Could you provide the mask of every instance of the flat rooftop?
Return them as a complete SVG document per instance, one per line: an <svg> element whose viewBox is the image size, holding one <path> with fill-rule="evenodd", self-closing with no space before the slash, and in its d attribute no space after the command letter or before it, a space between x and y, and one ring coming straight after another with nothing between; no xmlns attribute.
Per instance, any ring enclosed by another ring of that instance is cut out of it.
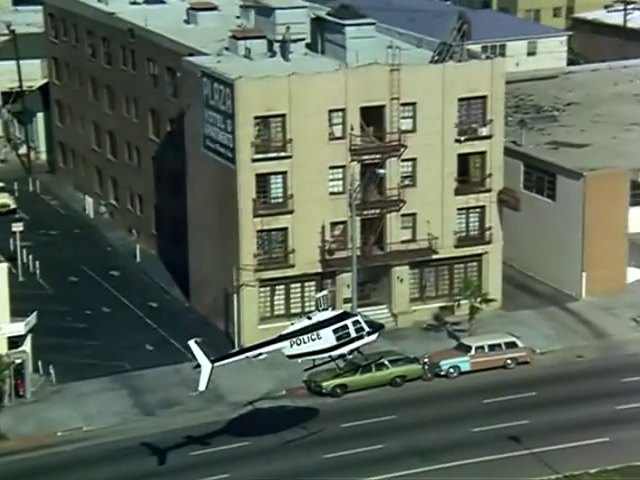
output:
<svg viewBox="0 0 640 480"><path fill-rule="evenodd" d="M594 65L588 69L578 67L557 78L510 84L506 85L505 131L505 143L515 143L526 151L545 160L579 172L585 172L611 168L640 169L639 143L640 135L640 116L637 111L640 98L640 65L623 67L610 64L609 69Z"/></svg>
<svg viewBox="0 0 640 480"><path fill-rule="evenodd" d="M277 7L308 7L308 17L327 15L328 8L301 0L257 0L250 2L239 0L215 0L216 12L200 25L188 24L185 20L188 3L181 0L153 0L147 4L131 5L128 0L110 0L107 5L96 0L79 0L83 4L108 12L141 28L155 33L201 52L201 56L193 56L190 61L201 67L214 69L231 79L249 76L254 77L284 75L295 73L319 73L345 68L345 62L329 56L315 53L307 49L292 50L290 61L285 61L279 55L273 58L264 53L253 54L251 60L228 50L230 31L250 27L239 20L240 4L255 3ZM393 30L381 25L375 29L376 33L375 41L368 42L366 56L369 63L387 63L387 47L391 42L402 50L401 64L427 64L433 54L433 49L438 42L425 42L423 38L403 32ZM63 8L73 8L72 3L56 2Z"/></svg>
<svg viewBox="0 0 640 480"><path fill-rule="evenodd" d="M5 26L9 21L18 34L27 33L44 33L44 21L42 7L0 7L0 37L9 35Z"/></svg>
<svg viewBox="0 0 640 480"><path fill-rule="evenodd" d="M574 18L607 24L622 26L624 25L624 7L621 5L615 5L615 6L607 8L578 14L574 15ZM640 5L634 4L636 5L628 5L627 10L627 23L626 28L635 29L640 29Z"/></svg>

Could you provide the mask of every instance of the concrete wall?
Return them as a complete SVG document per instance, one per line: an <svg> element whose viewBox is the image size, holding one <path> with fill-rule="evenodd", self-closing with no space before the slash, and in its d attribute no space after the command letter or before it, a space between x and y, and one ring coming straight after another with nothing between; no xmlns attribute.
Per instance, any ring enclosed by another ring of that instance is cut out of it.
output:
<svg viewBox="0 0 640 480"><path fill-rule="evenodd" d="M573 33L569 44L577 57L586 62L602 62L640 58L640 31L633 29L580 18L572 18L570 29Z"/></svg>
<svg viewBox="0 0 640 480"><path fill-rule="evenodd" d="M516 212L503 208L502 215L504 234L504 257L505 261L555 287L577 297L582 297L583 199L584 182L580 179L563 176L558 171L557 178L557 198L554 202L522 190L523 165L521 160L505 157L505 185L517 191L521 198L521 211Z"/></svg>
<svg viewBox="0 0 640 480"><path fill-rule="evenodd" d="M629 207L628 218L628 233L640 233L640 207Z"/></svg>
<svg viewBox="0 0 640 480"><path fill-rule="evenodd" d="M628 262L628 241L627 232L629 188L629 172L617 170L615 171L605 171L589 172L585 177L584 196L585 200L584 211L584 293L589 296L618 293L625 288Z"/></svg>
<svg viewBox="0 0 640 480"><path fill-rule="evenodd" d="M567 35L557 37L547 38L536 40L537 44L537 54L533 56L527 56L527 48L528 40L517 40L505 42L506 47L505 68L507 73L518 73L534 71L553 70L560 69L567 66L568 52L568 44ZM469 47L476 51L481 51L483 45L473 45Z"/></svg>
<svg viewBox="0 0 640 480"><path fill-rule="evenodd" d="M250 267L243 271L244 285L240 295L244 344L271 335L283 328L284 323L258 325L258 283L262 280L322 272L319 258L320 230L323 224L348 218L346 196L327 196L327 174L329 165L348 165L348 141L328 141L327 113L329 109L347 107L347 122L357 129L360 105L389 104L389 69L383 66L368 66L359 68L311 75L296 75L255 79L245 78L236 82L236 144L240 248L240 264L249 266L255 262L256 229L285 226L290 229L291 247L295 249L295 266L289 269L256 274ZM502 183L502 158L504 95L504 68L501 60L457 64L402 66L401 101L417 102L417 133L407 135L408 149L404 158L417 157L418 187L405 191L407 203L402 212L418 212L417 239L424 239L431 233L439 238L439 258L484 253L488 256L485 288L496 298L501 297L501 233L496 208L495 196ZM286 113L288 135L292 140L293 158L251 163L254 115ZM255 174L269 171L287 171L295 212L291 215L255 218L250 215L255 188ZM488 117L494 121L492 139L459 144L454 141L458 97L488 94ZM454 196L457 152L486 150L494 191L459 199ZM487 205L489 209L487 221L493 226L494 245L464 249L453 249L456 206ZM401 325L429 318L428 314L408 306L408 283L404 278L406 267L394 267L391 304L398 310L398 320ZM193 257L217 243L203 232L192 236ZM387 242L400 241L399 215L391 214L387 229ZM387 185L394 188L399 183L399 166L396 160L387 165ZM349 296L348 292L338 291L336 297ZM346 287L343 275L338 283ZM197 247L196 242L208 243Z"/></svg>

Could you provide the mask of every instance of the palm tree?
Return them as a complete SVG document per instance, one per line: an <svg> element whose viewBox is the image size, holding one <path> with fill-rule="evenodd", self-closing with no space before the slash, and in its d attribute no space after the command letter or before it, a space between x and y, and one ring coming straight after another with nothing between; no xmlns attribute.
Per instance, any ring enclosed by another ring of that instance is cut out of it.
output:
<svg viewBox="0 0 640 480"><path fill-rule="evenodd" d="M455 307L458 308L465 302L468 306L468 333L471 335L475 333L475 320L478 314L484 310L488 306L496 302L496 299L491 298L487 292L483 290L481 284L470 279L466 278L456 295L455 302Z"/></svg>

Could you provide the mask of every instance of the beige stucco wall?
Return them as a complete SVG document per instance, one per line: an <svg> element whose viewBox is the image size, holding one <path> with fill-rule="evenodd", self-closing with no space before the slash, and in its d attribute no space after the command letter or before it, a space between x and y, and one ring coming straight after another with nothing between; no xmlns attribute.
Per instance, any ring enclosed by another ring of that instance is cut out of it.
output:
<svg viewBox="0 0 640 480"><path fill-rule="evenodd" d="M553 27L563 29L567 27L567 20L566 15L568 7L573 7L575 14L601 9L606 5L613 2L609 0L495 0L494 5L494 9L503 9L514 15L524 18L526 18L526 11L540 9L540 23ZM554 7L562 7L562 17L553 17L553 11Z"/></svg>
<svg viewBox="0 0 640 480"><path fill-rule="evenodd" d="M11 322L10 292L9 277L9 264L4 261L0 260L0 324L7 324ZM0 356L6 354L8 351L8 345L7 338L0 338Z"/></svg>
<svg viewBox="0 0 640 480"><path fill-rule="evenodd" d="M375 65L310 75L292 75L287 77L245 78L235 82L236 110L236 142L239 224L239 260L241 265L253 265L256 241L256 229L288 227L291 235L290 246L295 249L295 268L255 274L251 268L244 269L240 298L243 344L276 334L286 323L258 325L258 280L320 271L319 254L320 230L323 223L348 219L346 196L329 197L327 193L327 175L329 165L348 165L348 141L328 142L327 111L333 108L347 107L347 123L358 129L359 108L364 105L389 104L389 68L384 66ZM430 233L439 238L439 257L486 252L489 259L485 261L486 286L492 296L501 297L501 249L502 239L495 198L502 184L503 167L504 63L501 59L493 61L476 61L458 64L402 66L401 97L403 102L417 102L417 133L407 135L408 149L403 158L417 157L417 187L406 191L407 204L402 212L418 212L417 238L425 238ZM288 134L292 141L293 155L291 159L251 163L254 115L286 114ZM295 212L291 215L255 218L251 215L256 173L285 170L289 175L289 187L294 199ZM488 95L488 116L493 122L493 139L459 144L454 141L458 97ZM454 193L457 154L461 152L486 150L493 189L491 193L455 198ZM481 204L488 206L487 222L493 227L494 245L475 248L453 249L456 208ZM392 304L401 326L430 318L429 312L408 306L407 267L395 267L392 277ZM391 214L387 230L387 242L399 241L399 214ZM395 188L400 178L398 161L390 161L387 170L387 185ZM346 288L348 274L338 278L337 289ZM349 295L337 291L336 298Z"/></svg>

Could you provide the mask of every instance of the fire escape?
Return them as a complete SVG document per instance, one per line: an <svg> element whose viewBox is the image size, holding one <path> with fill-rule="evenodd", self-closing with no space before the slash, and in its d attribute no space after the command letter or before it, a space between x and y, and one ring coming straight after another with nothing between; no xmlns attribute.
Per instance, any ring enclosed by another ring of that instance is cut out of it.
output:
<svg viewBox="0 0 640 480"><path fill-rule="evenodd" d="M360 254L365 257L385 252L385 224L387 215L401 210L405 204L401 188L388 188L385 174L387 167L387 161L401 158L407 148L400 127L400 83L401 69L400 48L395 46L387 46L387 61L390 67L390 99L389 126L385 126L385 106L364 107L360 108L360 134L351 132L349 146L350 160L359 164L359 184L355 192L356 215L360 218Z"/></svg>
<svg viewBox="0 0 640 480"><path fill-rule="evenodd" d="M456 61L460 62L465 60L466 46L466 42L471 38L471 24L469 18L464 12L460 11L457 15L448 40L440 41L436 47L430 60L430 63L438 64L452 61Z"/></svg>

